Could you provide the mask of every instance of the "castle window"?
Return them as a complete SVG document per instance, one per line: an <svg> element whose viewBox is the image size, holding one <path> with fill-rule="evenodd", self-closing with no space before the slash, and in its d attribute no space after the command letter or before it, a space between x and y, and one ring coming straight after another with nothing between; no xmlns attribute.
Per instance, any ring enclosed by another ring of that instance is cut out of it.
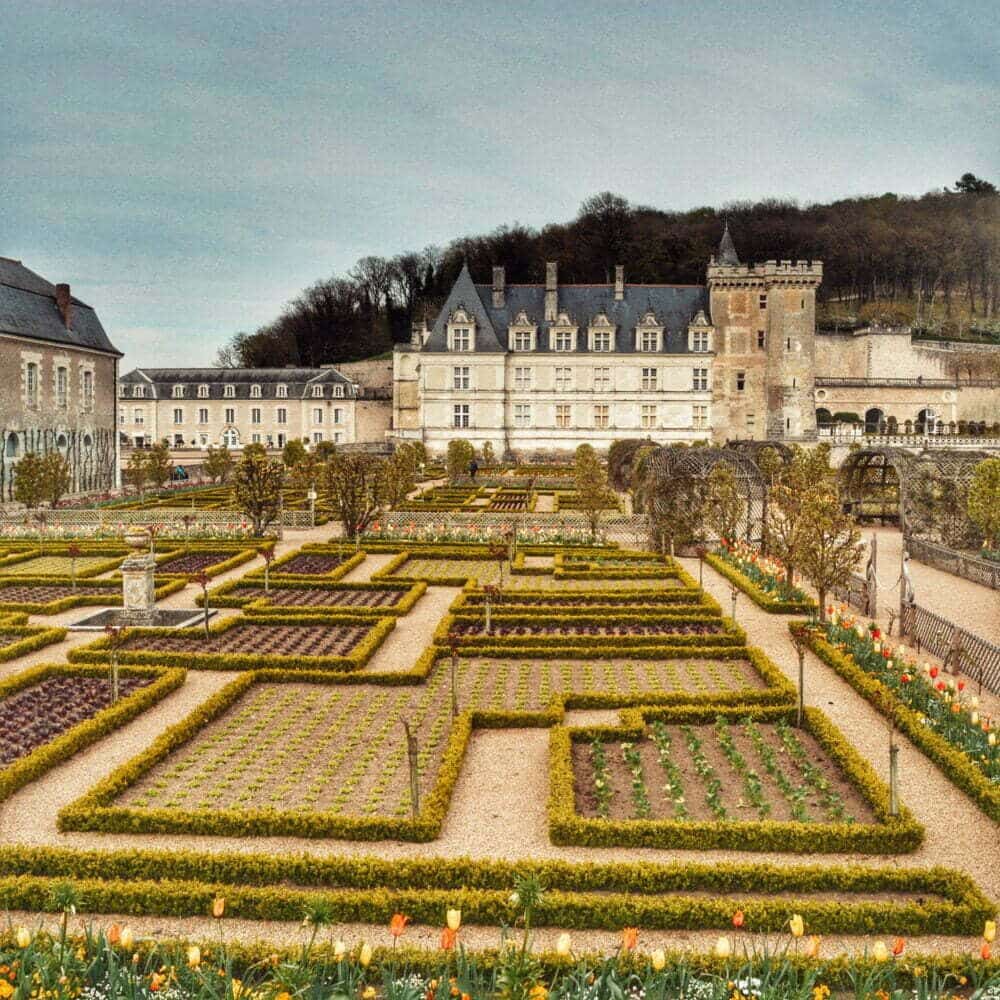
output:
<svg viewBox="0 0 1000 1000"><path fill-rule="evenodd" d="M470 368L467 366L458 366L453 368L453 388L456 390L468 390L471 384L470 375Z"/></svg>
<svg viewBox="0 0 1000 1000"><path fill-rule="evenodd" d="M336 424L340 424L344 421L342 421L343 410L340 408L335 408L333 412L333 422Z"/></svg>
<svg viewBox="0 0 1000 1000"><path fill-rule="evenodd" d="M68 368L61 366L56 369L56 395L57 405L59 408L66 409L68 405Z"/></svg>
<svg viewBox="0 0 1000 1000"><path fill-rule="evenodd" d="M786 338L786 350L791 351L792 347L792 343L790 338Z"/></svg>
<svg viewBox="0 0 1000 1000"><path fill-rule="evenodd" d="M767 294L759 294L759 307L761 310L766 309L767 305Z"/></svg>
<svg viewBox="0 0 1000 1000"><path fill-rule="evenodd" d="M654 368L641 368L641 388L644 390L657 390L658 386L658 369Z"/></svg>
<svg viewBox="0 0 1000 1000"><path fill-rule="evenodd" d="M287 385L283 384L278 384L276 387L276 398L287 398L288 393L288 389Z"/></svg>
<svg viewBox="0 0 1000 1000"><path fill-rule="evenodd" d="M172 387L172 394L173 398L184 398L185 393L184 390L184 385L177 384Z"/></svg>
<svg viewBox="0 0 1000 1000"><path fill-rule="evenodd" d="M84 412L92 412L94 405L94 372L86 368L82 374L82 386L83 406Z"/></svg>
<svg viewBox="0 0 1000 1000"><path fill-rule="evenodd" d="M598 404L594 406L594 427L597 429L607 429L609 426L609 412L610 408L608 404Z"/></svg>
<svg viewBox="0 0 1000 1000"><path fill-rule="evenodd" d="M642 331L640 339L640 350L643 352L656 352L660 350L660 335L658 331Z"/></svg>
<svg viewBox="0 0 1000 1000"><path fill-rule="evenodd" d="M260 425L262 421L261 418L261 408L253 408L251 411L251 423L256 425Z"/></svg>
<svg viewBox="0 0 1000 1000"><path fill-rule="evenodd" d="M654 429L657 425L657 409L656 405L647 405L643 404L641 408L641 425L642 429Z"/></svg>
<svg viewBox="0 0 1000 1000"><path fill-rule="evenodd" d="M792 386L793 388L797 388L797 378L793 376L792 381Z"/></svg>
<svg viewBox="0 0 1000 1000"><path fill-rule="evenodd" d="M38 408L38 364L33 362L28 362L25 367L25 377L26 403L29 408Z"/></svg>
<svg viewBox="0 0 1000 1000"><path fill-rule="evenodd" d="M11 434L7 436L5 447L5 453L6 457L13 458L18 457L19 445L17 434Z"/></svg>
<svg viewBox="0 0 1000 1000"><path fill-rule="evenodd" d="M145 386L141 385L136 385L133 389L133 398L145 398Z"/></svg>
<svg viewBox="0 0 1000 1000"><path fill-rule="evenodd" d="M235 390L235 386L230 384L224 385L224 398L235 398L236 393Z"/></svg>
<svg viewBox="0 0 1000 1000"><path fill-rule="evenodd" d="M322 408L314 408L312 412L312 420L313 424L317 425L323 423L323 412Z"/></svg>
<svg viewBox="0 0 1000 1000"><path fill-rule="evenodd" d="M531 404L514 404L514 424L515 428L530 428L532 424L531 417Z"/></svg>
<svg viewBox="0 0 1000 1000"><path fill-rule="evenodd" d="M594 381L593 385L594 391L610 391L612 387L611 384L611 369L607 367L601 367L593 369L593 377Z"/></svg>
<svg viewBox="0 0 1000 1000"><path fill-rule="evenodd" d="M198 423L203 425L208 424L209 420L209 412L207 408L200 408L198 411Z"/></svg>
<svg viewBox="0 0 1000 1000"><path fill-rule="evenodd" d="M568 404L557 404L555 410L555 426L559 429L569 429L571 425L571 406Z"/></svg>
<svg viewBox="0 0 1000 1000"><path fill-rule="evenodd" d="M574 340L575 334L571 331L557 331L554 336L554 350L558 352L566 352L574 350Z"/></svg>
<svg viewBox="0 0 1000 1000"><path fill-rule="evenodd" d="M764 330L757 330L757 347L762 350L765 349L766 343L766 336Z"/></svg>
<svg viewBox="0 0 1000 1000"><path fill-rule="evenodd" d="M469 404L456 404L453 409L453 427L458 428L469 428L470 424L470 408Z"/></svg>
<svg viewBox="0 0 1000 1000"><path fill-rule="evenodd" d="M554 382L555 389L558 393L572 390L572 369L568 367L555 367Z"/></svg>
<svg viewBox="0 0 1000 1000"><path fill-rule="evenodd" d="M335 384L333 387L333 396L336 398L343 398L344 394L344 389L343 385L339 384Z"/></svg>
<svg viewBox="0 0 1000 1000"><path fill-rule="evenodd" d="M173 441L173 448L179 448L183 447L184 443L183 434L181 433L175 433Z"/></svg>
<svg viewBox="0 0 1000 1000"><path fill-rule="evenodd" d="M746 415L746 429L748 434L752 437L755 430L755 414L751 413Z"/></svg>
<svg viewBox="0 0 1000 1000"><path fill-rule="evenodd" d="M736 390L739 392L744 392L746 385L746 373L742 371L736 372Z"/></svg>
<svg viewBox="0 0 1000 1000"><path fill-rule="evenodd" d="M144 424L144 410L141 408L134 408L133 415L133 424L140 425Z"/></svg>
<svg viewBox="0 0 1000 1000"><path fill-rule="evenodd" d="M710 340L708 331L694 331L692 334L692 343L691 350L696 353L704 353L710 351Z"/></svg>
<svg viewBox="0 0 1000 1000"><path fill-rule="evenodd" d="M693 429L708 429L708 405L697 404L692 407L692 425Z"/></svg>
<svg viewBox="0 0 1000 1000"><path fill-rule="evenodd" d="M176 425L182 424L184 419L183 416L183 409L179 408L173 408L173 423Z"/></svg>
<svg viewBox="0 0 1000 1000"><path fill-rule="evenodd" d="M706 368L695 368L693 371L693 389L699 391L703 391L708 389L708 374L709 370Z"/></svg>
<svg viewBox="0 0 1000 1000"><path fill-rule="evenodd" d="M532 389L532 369L529 367L515 367L514 372L514 389L517 391L526 391Z"/></svg>
<svg viewBox="0 0 1000 1000"><path fill-rule="evenodd" d="M287 424L287 409L282 407L283 408L277 408L276 413L276 424L283 425Z"/></svg>
<svg viewBox="0 0 1000 1000"><path fill-rule="evenodd" d="M254 384L250 386L250 398L261 398L261 386L258 384Z"/></svg>
<svg viewBox="0 0 1000 1000"><path fill-rule="evenodd" d="M515 331L514 336L513 350L518 351L531 351L533 348L533 334L529 331Z"/></svg>
<svg viewBox="0 0 1000 1000"><path fill-rule="evenodd" d="M592 351L603 353L611 351L611 333L607 331L596 331L592 333Z"/></svg>
<svg viewBox="0 0 1000 1000"><path fill-rule="evenodd" d="M456 351L469 351L471 347L471 330L467 328L455 328L452 333L452 349Z"/></svg>
<svg viewBox="0 0 1000 1000"><path fill-rule="evenodd" d="M209 385L205 384L199 384L197 391L198 398L209 398L210 390Z"/></svg>
<svg viewBox="0 0 1000 1000"><path fill-rule="evenodd" d="M226 408L224 412L224 417L225 423L229 424L233 424L235 421L235 408Z"/></svg>
<svg viewBox="0 0 1000 1000"><path fill-rule="evenodd" d="M317 398L323 397L324 393L323 385L316 385L312 387L312 397Z"/></svg>

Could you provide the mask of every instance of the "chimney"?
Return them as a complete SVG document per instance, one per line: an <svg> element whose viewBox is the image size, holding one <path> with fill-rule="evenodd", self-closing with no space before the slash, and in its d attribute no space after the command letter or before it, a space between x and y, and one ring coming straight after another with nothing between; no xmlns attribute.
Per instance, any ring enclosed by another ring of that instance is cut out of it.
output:
<svg viewBox="0 0 1000 1000"><path fill-rule="evenodd" d="M70 285L66 283L61 283L55 285L55 295L56 303L65 326L67 330L71 328L72 312L72 306L70 290Z"/></svg>
<svg viewBox="0 0 1000 1000"><path fill-rule="evenodd" d="M492 291L493 307L497 309L503 308L505 304L505 270L503 266L493 267L493 287Z"/></svg>
<svg viewBox="0 0 1000 1000"><path fill-rule="evenodd" d="M558 267L557 262L546 262L546 275L544 317L545 322L552 322L556 320L558 309Z"/></svg>
<svg viewBox="0 0 1000 1000"><path fill-rule="evenodd" d="M614 297L615 301L622 301L624 298L624 287L625 283L624 276L624 265L615 265L615 280Z"/></svg>

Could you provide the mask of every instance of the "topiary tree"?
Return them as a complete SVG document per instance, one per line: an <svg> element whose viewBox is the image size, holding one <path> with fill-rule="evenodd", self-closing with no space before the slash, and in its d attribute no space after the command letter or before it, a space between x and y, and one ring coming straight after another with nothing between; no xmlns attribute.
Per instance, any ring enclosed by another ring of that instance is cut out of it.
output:
<svg viewBox="0 0 1000 1000"><path fill-rule="evenodd" d="M293 469L307 457L307 451L302 441L296 438L291 438L286 443L282 451L282 460L287 469Z"/></svg>
<svg viewBox="0 0 1000 1000"><path fill-rule="evenodd" d="M448 479L455 481L468 474L469 463L475 458L475 450L471 443L463 439L453 439L448 444L446 456L446 467Z"/></svg>
<svg viewBox="0 0 1000 1000"><path fill-rule="evenodd" d="M826 595L836 588L846 585L859 562L863 548L860 533L850 516L844 513L838 496L825 488L825 484L821 483L816 487L808 491L802 501L802 516L798 531L796 558L800 570L816 589L818 596L820 619L826 621Z"/></svg>
<svg viewBox="0 0 1000 1000"><path fill-rule="evenodd" d="M486 441L482 446L481 451L481 459L484 467L493 467L496 463L496 458L493 446L490 441Z"/></svg>
<svg viewBox="0 0 1000 1000"><path fill-rule="evenodd" d="M576 449L574 461L574 482L577 495L577 507L587 517L592 540L596 537L601 516L604 510L615 505L615 494L608 485L606 473L594 449L589 444L582 444Z"/></svg>
<svg viewBox="0 0 1000 1000"><path fill-rule="evenodd" d="M54 508L63 497L70 492L72 481L71 469L68 459L58 451L52 451L43 456L41 461L43 497Z"/></svg>
<svg viewBox="0 0 1000 1000"><path fill-rule="evenodd" d="M209 445L203 465L203 471L211 480L213 484L226 483L232 473L235 461L229 449L224 446L219 449Z"/></svg>
<svg viewBox="0 0 1000 1000"><path fill-rule="evenodd" d="M136 448L131 453L125 472L126 481L135 488L140 495L144 495L145 487L149 480L148 466L144 450Z"/></svg>
<svg viewBox="0 0 1000 1000"><path fill-rule="evenodd" d="M15 500L23 504L30 509L38 507L45 495L44 486L44 468L42 456L31 453L27 453L16 463L13 495Z"/></svg>
<svg viewBox="0 0 1000 1000"><path fill-rule="evenodd" d="M254 451L244 455L236 469L234 487L236 505L252 522L254 536L259 538L280 513L282 490L284 482L284 465L279 461L273 461Z"/></svg>
<svg viewBox="0 0 1000 1000"><path fill-rule="evenodd" d="M161 488L171 478L172 464L169 448L164 442L159 442L146 450L146 463L148 479L156 489Z"/></svg>
<svg viewBox="0 0 1000 1000"><path fill-rule="evenodd" d="M992 550L1000 549L1000 458L990 458L981 462L975 467L968 493L967 508L969 518L981 533L984 546Z"/></svg>

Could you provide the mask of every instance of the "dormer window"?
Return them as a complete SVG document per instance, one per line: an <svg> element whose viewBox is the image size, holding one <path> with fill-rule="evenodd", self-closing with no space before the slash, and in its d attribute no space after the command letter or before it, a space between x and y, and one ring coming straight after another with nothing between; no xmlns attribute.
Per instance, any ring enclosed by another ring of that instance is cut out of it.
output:
<svg viewBox="0 0 1000 1000"><path fill-rule="evenodd" d="M663 328L653 311L649 309L636 326L635 337L635 350L645 353L661 352L663 343Z"/></svg>
<svg viewBox="0 0 1000 1000"><path fill-rule="evenodd" d="M533 335L531 331L516 331L513 335L513 350L520 352L527 352L533 350Z"/></svg>
<svg viewBox="0 0 1000 1000"><path fill-rule="evenodd" d="M457 328L452 331L452 349L456 351L467 351L471 350L471 330L467 328Z"/></svg>
<svg viewBox="0 0 1000 1000"><path fill-rule="evenodd" d="M615 327L604 313L600 313L594 319L589 328L589 348L592 352L603 353L614 351L614 339Z"/></svg>
<svg viewBox="0 0 1000 1000"><path fill-rule="evenodd" d="M283 384L278 384L276 387L276 398L287 398L288 390L287 385Z"/></svg>
<svg viewBox="0 0 1000 1000"><path fill-rule="evenodd" d="M250 398L261 398L261 386L258 384L252 384L250 387Z"/></svg>
<svg viewBox="0 0 1000 1000"><path fill-rule="evenodd" d="M209 398L210 390L209 385L205 384L199 384L197 391L198 398Z"/></svg>
<svg viewBox="0 0 1000 1000"><path fill-rule="evenodd" d="M333 386L333 396L337 398L342 398L344 395L344 387L338 383Z"/></svg>
<svg viewBox="0 0 1000 1000"><path fill-rule="evenodd" d="M554 331L553 338L553 349L558 352L568 352L575 350L575 342L576 336L575 331L567 330Z"/></svg>
<svg viewBox="0 0 1000 1000"><path fill-rule="evenodd" d="M449 350L460 352L474 351L474 340L475 318L460 306L452 313L447 326L447 341Z"/></svg>
<svg viewBox="0 0 1000 1000"><path fill-rule="evenodd" d="M525 311L521 310L517 315L514 322L510 326L508 330L508 341L512 350L516 352L530 352L535 350L537 345L536 336L537 327L531 321Z"/></svg>
<svg viewBox="0 0 1000 1000"><path fill-rule="evenodd" d="M235 386L231 384L224 385L224 398L235 398L236 393L235 390Z"/></svg>
<svg viewBox="0 0 1000 1000"><path fill-rule="evenodd" d="M710 335L708 331L704 330L696 330L691 332L691 351L697 353L704 353L710 351Z"/></svg>
<svg viewBox="0 0 1000 1000"><path fill-rule="evenodd" d="M141 385L135 385L133 391L133 398L145 398L145 386Z"/></svg>
<svg viewBox="0 0 1000 1000"><path fill-rule="evenodd" d="M322 385L314 385L312 388L312 398L321 398L324 394L324 390Z"/></svg>
<svg viewBox="0 0 1000 1000"><path fill-rule="evenodd" d="M179 384L175 384L172 388L172 398L184 398L185 394L185 387Z"/></svg>

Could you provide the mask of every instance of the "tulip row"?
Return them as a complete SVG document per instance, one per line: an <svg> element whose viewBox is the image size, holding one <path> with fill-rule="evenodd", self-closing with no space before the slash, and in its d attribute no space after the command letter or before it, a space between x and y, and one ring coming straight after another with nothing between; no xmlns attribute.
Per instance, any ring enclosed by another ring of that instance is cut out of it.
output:
<svg viewBox="0 0 1000 1000"><path fill-rule="evenodd" d="M975 801L986 814L996 821L1000 821L1000 786L989 780L982 770L963 750L949 742L943 735L927 726L923 717L900 700L891 687L856 661L847 650L832 644L821 631L793 622L789 626L793 633L804 637L811 650L883 714L891 713L896 726L939 767L944 774Z"/></svg>
<svg viewBox="0 0 1000 1000"><path fill-rule="evenodd" d="M768 613L781 614L814 614L817 609L816 603L796 587L789 591L778 586L779 580L770 582L761 571L753 572L751 565L735 559L723 549L718 552L705 554L705 561L721 575L745 593L759 607Z"/></svg>

